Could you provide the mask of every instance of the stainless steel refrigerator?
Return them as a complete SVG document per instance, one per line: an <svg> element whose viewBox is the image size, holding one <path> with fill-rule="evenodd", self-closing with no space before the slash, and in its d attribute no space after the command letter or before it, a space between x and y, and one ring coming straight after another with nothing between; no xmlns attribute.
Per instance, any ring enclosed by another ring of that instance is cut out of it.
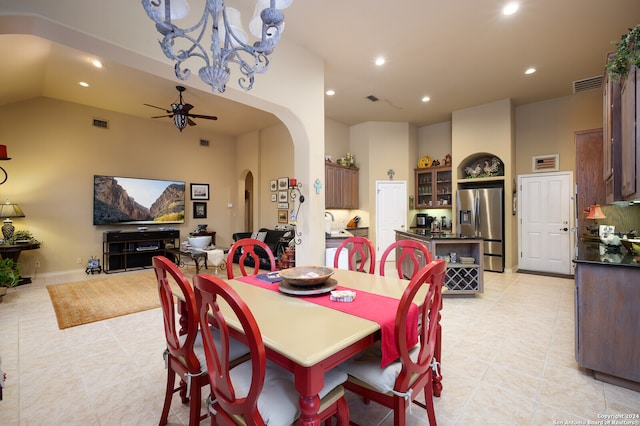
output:
<svg viewBox="0 0 640 426"><path fill-rule="evenodd" d="M458 189L457 194L457 206L458 210L457 221L457 230L460 235L480 237L484 240L484 269L489 271L504 272L504 200L502 188L474 188L472 189Z"/></svg>

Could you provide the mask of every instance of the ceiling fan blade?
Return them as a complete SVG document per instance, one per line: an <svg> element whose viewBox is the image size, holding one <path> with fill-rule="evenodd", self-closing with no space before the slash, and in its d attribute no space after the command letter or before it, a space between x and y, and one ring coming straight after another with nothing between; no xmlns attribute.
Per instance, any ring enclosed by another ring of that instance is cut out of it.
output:
<svg viewBox="0 0 640 426"><path fill-rule="evenodd" d="M169 118L173 117L174 114L167 114L169 115L154 116L149 118L162 118L169 117Z"/></svg>
<svg viewBox="0 0 640 426"><path fill-rule="evenodd" d="M187 103L182 105L182 111L187 112L189 112L193 107L193 105Z"/></svg>
<svg viewBox="0 0 640 426"><path fill-rule="evenodd" d="M198 124L197 123L187 116L187 121L190 126L194 126Z"/></svg>
<svg viewBox="0 0 640 426"><path fill-rule="evenodd" d="M167 112L167 113L171 113L171 111L164 108L149 104L144 103L146 104L143 105L155 108L160 109Z"/></svg>
<svg viewBox="0 0 640 426"><path fill-rule="evenodd" d="M215 116L204 115L196 114L189 114L190 117L206 119L212 120L216 120L219 119Z"/></svg>

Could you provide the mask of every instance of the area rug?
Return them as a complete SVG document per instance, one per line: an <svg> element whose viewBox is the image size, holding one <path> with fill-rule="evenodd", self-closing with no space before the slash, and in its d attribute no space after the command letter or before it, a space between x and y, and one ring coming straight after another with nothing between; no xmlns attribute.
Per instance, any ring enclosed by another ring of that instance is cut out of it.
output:
<svg viewBox="0 0 640 426"><path fill-rule="evenodd" d="M160 307L157 285L154 272L150 270L142 273L124 273L105 278L89 279L85 281L53 285L47 287L57 318L59 328L63 329L89 323Z"/></svg>

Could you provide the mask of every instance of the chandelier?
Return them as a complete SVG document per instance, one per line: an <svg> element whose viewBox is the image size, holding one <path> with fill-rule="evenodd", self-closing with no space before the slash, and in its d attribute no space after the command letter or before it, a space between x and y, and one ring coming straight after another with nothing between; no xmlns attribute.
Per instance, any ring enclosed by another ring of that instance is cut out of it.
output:
<svg viewBox="0 0 640 426"><path fill-rule="evenodd" d="M142 0L142 4L149 17L155 22L157 30L163 37L160 43L163 53L175 63L175 74L181 80L187 80L192 74L186 62L199 61L203 64L198 71L201 80L211 86L213 91L224 92L230 76L230 63L236 64L241 74L237 83L245 90L251 90L254 82L254 74L266 72L269 65L269 57L279 40L284 27L284 16L280 9L288 7L294 0L257 0L254 9L254 14L249 24L249 32L259 40L250 44L241 22L240 12L236 8L226 7L224 0L205 0L205 7L202 15L194 26L183 28L178 27L172 21L186 18L190 10L186 0ZM205 36L209 37L210 52L202 45L207 43Z"/></svg>

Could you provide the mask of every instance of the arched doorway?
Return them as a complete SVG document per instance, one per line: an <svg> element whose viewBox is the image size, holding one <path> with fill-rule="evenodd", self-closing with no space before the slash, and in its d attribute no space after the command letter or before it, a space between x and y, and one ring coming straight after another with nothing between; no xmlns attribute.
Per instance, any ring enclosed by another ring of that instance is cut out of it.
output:
<svg viewBox="0 0 640 426"><path fill-rule="evenodd" d="M252 173L248 172L245 177L244 184L244 228L246 232L253 232L253 212L254 200L253 202L254 194L254 181Z"/></svg>

